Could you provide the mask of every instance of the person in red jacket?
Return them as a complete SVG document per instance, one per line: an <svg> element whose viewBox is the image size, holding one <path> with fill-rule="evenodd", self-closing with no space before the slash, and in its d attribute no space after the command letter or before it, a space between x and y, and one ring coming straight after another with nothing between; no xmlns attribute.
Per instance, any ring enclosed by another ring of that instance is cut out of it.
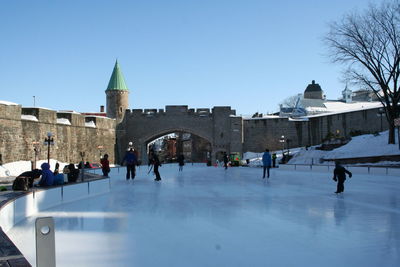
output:
<svg viewBox="0 0 400 267"><path fill-rule="evenodd" d="M108 158L108 154L105 154L101 160L100 162L102 166L102 168L103 176L108 177L109 177L108 175L110 171L109 161Z"/></svg>

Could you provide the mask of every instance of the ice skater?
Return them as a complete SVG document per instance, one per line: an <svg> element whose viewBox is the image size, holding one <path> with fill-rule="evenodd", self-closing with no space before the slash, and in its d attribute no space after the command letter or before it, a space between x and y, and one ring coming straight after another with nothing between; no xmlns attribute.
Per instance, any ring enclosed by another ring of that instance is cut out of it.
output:
<svg viewBox="0 0 400 267"><path fill-rule="evenodd" d="M269 149L266 149L264 153L262 158L263 166L263 178L264 180L265 176L267 170L267 178L271 177L270 176L271 160L271 156L269 152Z"/></svg>
<svg viewBox="0 0 400 267"><path fill-rule="evenodd" d="M133 150L133 148L130 148L126 153L121 164L122 166L125 161L126 163L127 172L126 174L126 178L128 181L131 177L132 181L135 177L135 170L137 163L137 159L136 155Z"/></svg>
<svg viewBox="0 0 400 267"><path fill-rule="evenodd" d="M226 171L228 167L228 165L229 159L226 152L224 152L223 157L224 167Z"/></svg>
<svg viewBox="0 0 400 267"><path fill-rule="evenodd" d="M161 179L161 177L158 168L161 167L161 164L157 155L156 152L152 151L151 150L150 159L150 164L154 165L153 166L153 169L154 173L156 176L155 181L160 181Z"/></svg>
<svg viewBox="0 0 400 267"><path fill-rule="evenodd" d="M183 167L185 163L184 162L184 156L185 155L181 154L177 157L179 158L177 159L179 167L179 171L183 171Z"/></svg>
<svg viewBox="0 0 400 267"><path fill-rule="evenodd" d="M344 192L344 183L346 179L346 173L348 174L350 178L352 177L352 173L343 167L340 163L341 162L336 161L335 164L335 168L333 174L334 174L333 179L335 181L337 181L337 189L334 193L338 194Z"/></svg>

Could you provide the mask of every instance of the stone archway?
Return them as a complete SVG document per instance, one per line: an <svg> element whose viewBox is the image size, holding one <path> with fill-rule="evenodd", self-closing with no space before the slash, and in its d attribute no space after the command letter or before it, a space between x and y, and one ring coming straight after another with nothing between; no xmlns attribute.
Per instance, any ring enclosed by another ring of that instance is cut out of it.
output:
<svg viewBox="0 0 400 267"><path fill-rule="evenodd" d="M178 132L186 132L200 137L206 140L210 143L211 151L224 150L228 153L233 151L242 153L242 118L235 115L235 111L228 107L214 107L210 113L210 109L190 109L186 106L166 106L166 110L148 109L144 110L140 109L126 110L123 121L117 126L117 154L122 157L122 152L126 150L126 147L129 142L133 142L140 155L143 164L147 162L147 143L151 140L169 133ZM211 153L211 161L215 163L215 153Z"/></svg>
<svg viewBox="0 0 400 267"><path fill-rule="evenodd" d="M197 136L207 141L210 145L210 155L214 154L213 153L213 143L211 139L210 141L210 137L205 136L191 129L183 128L171 128L169 129L164 129L157 132L152 133L138 140L138 144L137 146L140 153L140 160L145 164L147 164L148 159L147 154L148 156L148 144L152 141L163 136L174 133L178 132L187 133Z"/></svg>

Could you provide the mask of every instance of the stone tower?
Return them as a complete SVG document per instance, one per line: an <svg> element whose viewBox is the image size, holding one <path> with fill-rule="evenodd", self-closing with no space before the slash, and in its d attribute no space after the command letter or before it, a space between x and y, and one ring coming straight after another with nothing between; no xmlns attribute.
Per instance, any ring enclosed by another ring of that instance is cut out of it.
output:
<svg viewBox="0 0 400 267"><path fill-rule="evenodd" d="M315 83L315 80L312 80L312 83L308 85L304 93L304 98L307 99L323 99L323 92L319 84Z"/></svg>
<svg viewBox="0 0 400 267"><path fill-rule="evenodd" d="M108 86L105 92L106 94L106 111L107 117L111 118L115 118L118 122L122 121L123 117L125 113L125 110L129 108L129 90L126 85L124 78L119 66L118 61L116 61L111 77L109 81Z"/></svg>

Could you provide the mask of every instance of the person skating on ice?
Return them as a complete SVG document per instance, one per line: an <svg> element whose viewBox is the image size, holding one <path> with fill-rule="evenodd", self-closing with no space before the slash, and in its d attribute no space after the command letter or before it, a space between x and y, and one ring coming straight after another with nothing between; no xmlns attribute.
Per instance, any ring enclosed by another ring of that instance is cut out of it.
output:
<svg viewBox="0 0 400 267"><path fill-rule="evenodd" d="M264 180L265 176L267 170L267 178L271 177L270 176L271 160L271 156L268 149L266 149L264 153L262 158L263 166L263 178Z"/></svg>
<svg viewBox="0 0 400 267"><path fill-rule="evenodd" d="M121 164L126 163L127 172L126 177L126 178L128 181L131 177L132 181L135 177L135 167L137 163L137 159L136 155L133 150L133 148L130 148L126 153Z"/></svg>
<svg viewBox="0 0 400 267"><path fill-rule="evenodd" d="M179 167L179 171L183 171L183 167L185 163L184 162L184 156L185 155L181 154L177 157L179 158L177 159Z"/></svg>
<svg viewBox="0 0 400 267"><path fill-rule="evenodd" d="M155 181L160 181L161 179L161 177L158 169L159 169L160 166L161 168L161 164L157 155L156 152L152 151L150 153L150 162L153 166L153 171L156 176Z"/></svg>
<svg viewBox="0 0 400 267"><path fill-rule="evenodd" d="M344 192L344 183L346 179L346 173L348 174L350 178L352 177L352 173L343 167L340 163L341 162L336 161L335 164L335 168L333 172L334 175L333 178L334 181L337 181L337 186L336 194Z"/></svg>
<svg viewBox="0 0 400 267"><path fill-rule="evenodd" d="M228 156L226 152L224 152L223 157L224 166L225 170L228 168L228 164L229 160Z"/></svg>

